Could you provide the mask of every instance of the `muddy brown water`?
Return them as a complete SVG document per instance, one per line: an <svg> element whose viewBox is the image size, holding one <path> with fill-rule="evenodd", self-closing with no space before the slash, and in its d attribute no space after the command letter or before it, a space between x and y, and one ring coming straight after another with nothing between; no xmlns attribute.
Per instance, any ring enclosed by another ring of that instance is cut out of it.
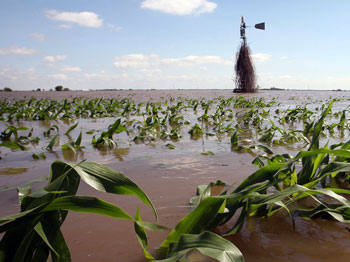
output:
<svg viewBox="0 0 350 262"><path fill-rule="evenodd" d="M184 137L177 142L172 142L176 147L173 151L164 146L164 142L157 142L146 144L135 144L129 141L127 136L121 136L117 149L101 152L88 146L80 152L76 158L63 154L58 146L53 153L47 153L47 160L34 161L31 156L32 152L43 152L43 143L32 147L31 152L21 152L0 148L0 188L22 185L49 174L49 166L56 159L67 161L79 161L85 159L102 163L125 174L136 182L148 195L157 209L160 224L172 229L182 217L192 210L188 204L189 200L195 193L198 185L205 184L219 179L229 184L238 183L257 169L251 162L254 158L248 154L232 152L228 141L209 137L197 140ZM242 251L247 262L262 261L349 261L350 251L350 231L345 224L317 219L312 221L296 218L296 226L294 230L288 216L280 214L267 219L249 219L239 233L229 238ZM137 242L132 223L91 214L83 214L70 212L62 229L72 254L73 261L122 261L126 262L137 261L145 261L142 250ZM56 99L72 98L76 96L85 97L132 97L135 102L162 101L170 97L206 98L210 99L221 96L228 97L237 95L228 90L145 90L141 91L95 91L83 92L79 91L57 92L0 92L0 99L28 99L32 97ZM284 108L311 101L319 105L332 97L350 98L350 92L312 91L262 91L255 94L243 95L249 97L263 97L268 100L276 96ZM139 205L143 221L155 222L150 208L145 206L135 197L99 193L82 182L78 194L96 196L120 206L133 216L136 211ZM9 190L0 193L1 217L18 211L18 199L16 190ZM107 127L114 119L77 120L84 131ZM149 245L152 253L156 250L169 232L149 232ZM51 123L35 121L22 121L16 124L32 127L39 136ZM333 105L339 109L343 109L349 105L348 101ZM199 258L194 254L188 258L193 261L206 261L204 257ZM69 125L57 120L60 130L65 130ZM82 143L89 144L92 137L84 134ZM46 181L33 183L34 189L44 185ZM71 137L76 138L81 129L72 131ZM200 154L206 151L211 151L216 154L212 156ZM283 152L296 153L284 148L275 148ZM60 135L60 144L64 143L68 138ZM1 131L5 127L0 125Z"/></svg>

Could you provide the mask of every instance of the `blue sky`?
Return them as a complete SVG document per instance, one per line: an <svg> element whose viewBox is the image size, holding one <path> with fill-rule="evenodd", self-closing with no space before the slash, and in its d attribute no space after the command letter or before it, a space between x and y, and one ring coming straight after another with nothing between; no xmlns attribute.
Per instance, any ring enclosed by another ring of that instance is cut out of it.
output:
<svg viewBox="0 0 350 262"><path fill-rule="evenodd" d="M272 86L293 89L350 89L350 33L350 0L289 1L267 0L263 1L209 0L20 0L0 0L0 35L0 88L9 87L15 90L49 89L59 85L73 89L105 89L109 88L122 89L225 88L232 89L235 55L240 42L239 34L240 16L244 16L247 24L252 25L262 22L266 23L266 31L249 28L246 33L258 77L258 84L262 87L268 88Z"/></svg>

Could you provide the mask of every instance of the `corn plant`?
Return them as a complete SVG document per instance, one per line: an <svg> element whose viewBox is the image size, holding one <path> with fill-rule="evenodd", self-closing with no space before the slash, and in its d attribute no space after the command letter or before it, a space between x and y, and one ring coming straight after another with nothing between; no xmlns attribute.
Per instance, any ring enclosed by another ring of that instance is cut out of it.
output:
<svg viewBox="0 0 350 262"><path fill-rule="evenodd" d="M94 213L107 216L118 219L124 219L132 221L140 228L162 229L162 227L133 218L123 210L117 206L94 197L84 196L75 196L81 179L83 179L87 184L96 189L103 192L126 195L134 195L140 199L143 203L149 206L153 209L155 217L157 218L157 214L152 203L145 193L131 180L122 174L102 165L91 162L83 162L76 165L57 161L51 165L49 182L47 186L33 193L31 193L28 187L20 189L21 196L20 201L21 212L10 216L0 218L0 232L4 233L0 243L0 260L5 262L8 261L45 261L50 257L52 261L71 261L70 253L63 236L60 228L66 218L68 211Z"/></svg>
<svg viewBox="0 0 350 262"><path fill-rule="evenodd" d="M94 135L92 142L92 144L96 147L109 147L111 148L116 147L116 143L113 139L113 135L116 133L120 133L124 131L127 132L127 130L124 125L121 124L121 120L119 117L113 124L108 127L107 131L102 132L100 136L96 140Z"/></svg>

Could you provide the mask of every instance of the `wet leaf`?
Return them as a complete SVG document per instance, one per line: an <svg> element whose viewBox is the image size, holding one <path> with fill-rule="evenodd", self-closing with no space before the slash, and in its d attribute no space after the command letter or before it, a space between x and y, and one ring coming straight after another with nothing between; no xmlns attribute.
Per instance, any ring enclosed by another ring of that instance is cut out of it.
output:
<svg viewBox="0 0 350 262"><path fill-rule="evenodd" d="M78 126L79 122L78 122L74 124L69 127L65 133L65 135L69 135L70 132Z"/></svg>
<svg viewBox="0 0 350 262"><path fill-rule="evenodd" d="M224 212L225 204L225 199L213 197L206 197L193 211L183 218L181 220L171 232L163 243L162 242L161 249L166 253L168 249L171 242L175 242L179 240L182 234L197 234L207 227L216 216L219 212Z"/></svg>
<svg viewBox="0 0 350 262"><path fill-rule="evenodd" d="M5 141L1 143L0 146L9 148L14 149L22 150L22 151L26 149L25 147L15 142L9 141Z"/></svg>
<svg viewBox="0 0 350 262"><path fill-rule="evenodd" d="M200 153L203 155L210 156L214 156L215 154L211 151L208 151Z"/></svg>
<svg viewBox="0 0 350 262"><path fill-rule="evenodd" d="M238 248L234 244L227 240L214 233L210 232L204 232L198 235L188 234L182 234L178 242L172 243L169 249L169 254L166 259L158 260L155 261L162 262L175 262L177 261L193 250L197 250L204 255L212 258L218 261L223 262L244 262L244 258L242 254Z"/></svg>
<svg viewBox="0 0 350 262"><path fill-rule="evenodd" d="M167 147L170 149L175 149L176 147L172 144L166 144L166 148Z"/></svg>
<svg viewBox="0 0 350 262"><path fill-rule="evenodd" d="M46 159L46 156L44 152L42 152L38 154L33 153L32 156L34 160L37 160Z"/></svg>

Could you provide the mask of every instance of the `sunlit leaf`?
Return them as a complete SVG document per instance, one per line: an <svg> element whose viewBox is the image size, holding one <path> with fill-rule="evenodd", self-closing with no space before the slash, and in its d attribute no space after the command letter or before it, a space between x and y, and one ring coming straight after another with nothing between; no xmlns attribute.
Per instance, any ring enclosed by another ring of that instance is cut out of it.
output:
<svg viewBox="0 0 350 262"><path fill-rule="evenodd" d="M160 260L155 261L162 262L175 262L193 250L197 250L204 255L212 258L218 261L223 262L244 262L244 258L242 254L238 248L234 244L218 235L211 232L204 232L198 235L189 234L185 234L181 235L179 241L171 244L169 254L167 258Z"/></svg>

